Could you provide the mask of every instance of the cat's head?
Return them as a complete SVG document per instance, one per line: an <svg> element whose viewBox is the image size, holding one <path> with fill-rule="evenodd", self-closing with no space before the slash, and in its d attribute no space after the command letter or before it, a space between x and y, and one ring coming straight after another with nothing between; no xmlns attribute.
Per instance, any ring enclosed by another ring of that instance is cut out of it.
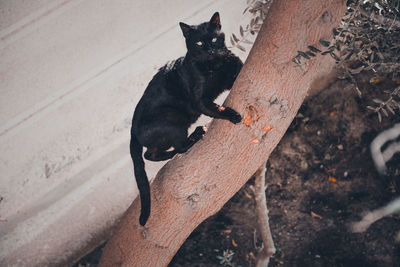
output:
<svg viewBox="0 0 400 267"><path fill-rule="evenodd" d="M215 12L210 21L195 26L191 26L184 23L180 22L180 26L184 36L186 40L186 44L188 51L188 55L202 61L212 60L212 59L217 57L226 55L228 50L225 44L225 38L224 33L221 32L221 26L219 12Z"/></svg>

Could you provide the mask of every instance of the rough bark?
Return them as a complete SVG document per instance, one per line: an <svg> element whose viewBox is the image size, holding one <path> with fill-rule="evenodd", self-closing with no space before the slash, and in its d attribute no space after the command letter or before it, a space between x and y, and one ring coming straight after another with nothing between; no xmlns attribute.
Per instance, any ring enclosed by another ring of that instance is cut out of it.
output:
<svg viewBox="0 0 400 267"><path fill-rule="evenodd" d="M201 222L218 211L243 185L267 158L278 143L295 116L309 89L313 87L313 81L324 79L324 75L332 69L333 63L329 56L319 56L308 61L309 65L302 68L297 67L292 61L298 50L305 51L310 44L321 49L319 39L330 40L333 27L338 26L346 7L343 0L278 0L273 3L249 56L226 101L227 105L240 112L244 118L243 123L236 125L224 120L213 120L205 137L186 153L175 157L159 171L151 186L152 211L146 227L141 227L138 222L140 203L137 198L126 213L114 235L105 248L99 266L166 266L187 237Z"/></svg>

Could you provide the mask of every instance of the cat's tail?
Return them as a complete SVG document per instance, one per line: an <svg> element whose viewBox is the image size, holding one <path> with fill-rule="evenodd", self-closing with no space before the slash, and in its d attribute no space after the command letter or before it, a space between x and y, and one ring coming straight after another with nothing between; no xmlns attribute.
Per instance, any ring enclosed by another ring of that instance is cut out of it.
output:
<svg viewBox="0 0 400 267"><path fill-rule="evenodd" d="M141 205L141 211L139 221L142 226L145 225L150 215L150 187L146 172L145 171L145 167L143 157L142 158L143 147L138 141L136 136L132 132L131 136L130 147L130 152L134 167L134 171L136 180L140 195Z"/></svg>

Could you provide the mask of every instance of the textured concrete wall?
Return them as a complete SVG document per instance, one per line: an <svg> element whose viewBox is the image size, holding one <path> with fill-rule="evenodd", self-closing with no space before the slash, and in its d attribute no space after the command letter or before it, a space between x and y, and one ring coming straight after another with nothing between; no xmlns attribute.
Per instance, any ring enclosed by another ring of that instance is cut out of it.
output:
<svg viewBox="0 0 400 267"><path fill-rule="evenodd" d="M168 61L184 55L185 50L183 37L178 26L179 21L195 24L208 20L215 11L220 11L223 29L228 35L246 21L242 14L246 4L245 0L196 1L192 0L112 0L0 0L0 214L0 265L40 266L71 261L102 241L106 236L106 231L122 214L137 194L129 152L129 132L132 113L148 82L158 69ZM146 162L149 177L153 177L163 163ZM246 54L236 51L243 59Z"/></svg>

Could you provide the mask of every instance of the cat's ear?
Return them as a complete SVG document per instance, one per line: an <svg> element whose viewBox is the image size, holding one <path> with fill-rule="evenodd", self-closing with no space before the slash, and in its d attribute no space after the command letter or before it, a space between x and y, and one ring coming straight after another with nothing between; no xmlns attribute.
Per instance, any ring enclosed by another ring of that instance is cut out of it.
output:
<svg viewBox="0 0 400 267"><path fill-rule="evenodd" d="M179 24L185 38L187 38L189 34L189 33L193 28L190 26L182 22L179 23Z"/></svg>
<svg viewBox="0 0 400 267"><path fill-rule="evenodd" d="M221 28L220 17L218 12L215 12L211 19L210 20L209 25L211 26L209 26L211 30L215 31L219 31Z"/></svg>

